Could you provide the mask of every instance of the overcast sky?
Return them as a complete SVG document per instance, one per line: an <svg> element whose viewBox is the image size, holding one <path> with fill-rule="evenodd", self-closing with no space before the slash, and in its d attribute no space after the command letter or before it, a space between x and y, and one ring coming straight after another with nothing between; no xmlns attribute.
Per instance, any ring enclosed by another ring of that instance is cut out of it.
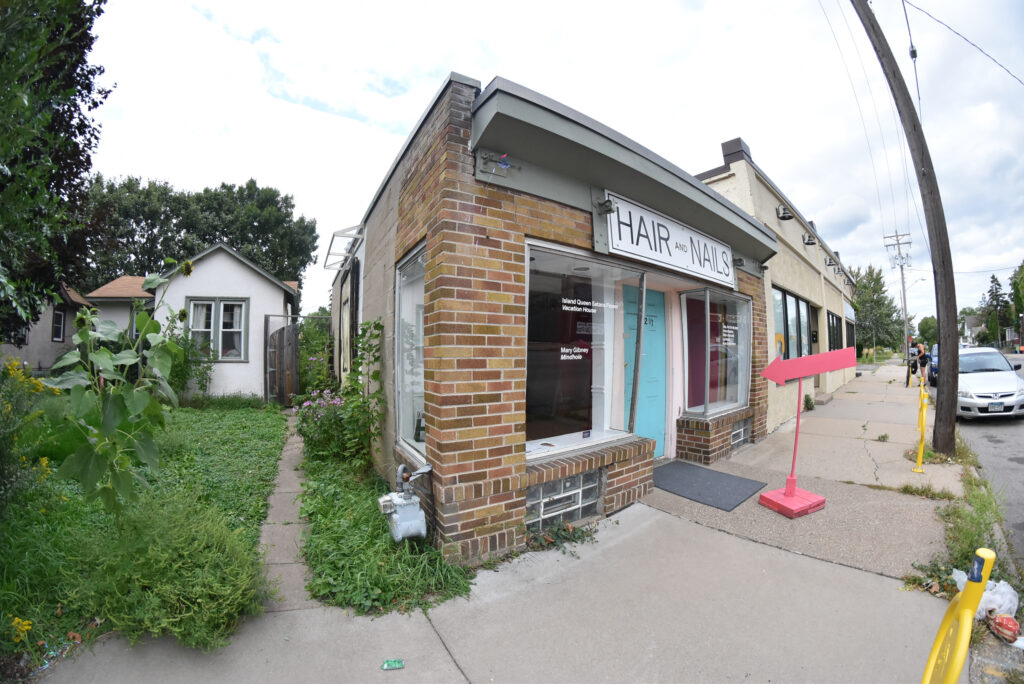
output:
<svg viewBox="0 0 1024 684"><path fill-rule="evenodd" d="M463 3L407 2L331 3L311 0L214 2L110 0L97 28L92 61L105 67L104 85L117 85L96 116L103 129L93 168L109 177L133 176L164 181L183 191L253 179L293 196L297 213L318 221L318 261L303 274L303 313L328 303L332 272L322 269L331 232L357 224L410 131L451 70L486 83L500 75L572 107L622 133L695 175L722 164L720 143L742 136L754 159L850 267L881 266L899 304L899 270L890 268L883 235L909 233L908 310L919 317L935 313L933 274L917 184L889 91L863 30L847 0L570 2ZM1003 283L1024 257L1024 86L970 44L914 7L895 0L875 0L873 6L915 98L919 86L922 119L944 202L957 285L957 309L978 304L994 272ZM916 4L977 44L1015 75L1024 79L1024 4L1015 0L913 0ZM909 52L907 20L917 53L917 83Z"/></svg>

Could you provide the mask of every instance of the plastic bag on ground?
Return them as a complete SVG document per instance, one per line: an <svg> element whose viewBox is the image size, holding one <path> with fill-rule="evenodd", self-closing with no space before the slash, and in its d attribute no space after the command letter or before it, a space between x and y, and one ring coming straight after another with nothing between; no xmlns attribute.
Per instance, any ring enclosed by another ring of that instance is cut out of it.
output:
<svg viewBox="0 0 1024 684"><path fill-rule="evenodd" d="M985 620L989 610L993 610L997 614L1015 615L1018 609L1019 601L1016 591L1005 581L994 582L988 581L975 616L975 620ZM963 590L967 580L967 573L960 570L954 569L952 575L959 591Z"/></svg>

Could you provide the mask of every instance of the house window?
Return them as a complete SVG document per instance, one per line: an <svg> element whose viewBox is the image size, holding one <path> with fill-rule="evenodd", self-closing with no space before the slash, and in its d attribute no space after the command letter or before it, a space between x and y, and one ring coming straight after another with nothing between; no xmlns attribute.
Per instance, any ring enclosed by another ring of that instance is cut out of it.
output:
<svg viewBox="0 0 1024 684"><path fill-rule="evenodd" d="M399 438L421 453L425 452L426 427L424 413L424 395L423 372L425 253L421 248L398 267L397 282L396 366L397 414L397 431Z"/></svg>
<svg viewBox="0 0 1024 684"><path fill-rule="evenodd" d="M219 361L247 361L247 300L225 300L213 299L211 300L191 300L189 304L189 333L194 344L203 352Z"/></svg>
<svg viewBox="0 0 1024 684"><path fill-rule="evenodd" d="M65 327L65 312L60 310L55 309L53 313L51 331L51 335L52 341L59 342L63 342L65 335L64 331Z"/></svg>
<svg viewBox="0 0 1024 684"><path fill-rule="evenodd" d="M686 376L686 411L710 415L744 406L748 403L751 354L751 305L748 299L709 288L681 294Z"/></svg>
<svg viewBox="0 0 1024 684"><path fill-rule="evenodd" d="M855 337L855 323L848 320L845 321L846 333L846 347L856 346Z"/></svg>
<svg viewBox="0 0 1024 684"><path fill-rule="evenodd" d="M843 322L841 317L831 312L827 312L828 335L829 351L839 350L843 348Z"/></svg>
<svg viewBox="0 0 1024 684"><path fill-rule="evenodd" d="M625 383L634 379L625 377L623 287L639 288L642 284L639 272L576 254L531 247L529 253L528 311L525 426L528 457L555 449L572 447L586 441L620 435L627 429L629 407L624 405Z"/></svg>
<svg viewBox="0 0 1024 684"><path fill-rule="evenodd" d="M3 340L4 343L13 345L19 347L26 345L28 341L28 326L23 326L10 332Z"/></svg>
<svg viewBox="0 0 1024 684"><path fill-rule="evenodd" d="M776 355L786 359L809 355L811 351L810 307L807 301L799 298L792 294L773 288L773 297L775 332L775 345Z"/></svg>

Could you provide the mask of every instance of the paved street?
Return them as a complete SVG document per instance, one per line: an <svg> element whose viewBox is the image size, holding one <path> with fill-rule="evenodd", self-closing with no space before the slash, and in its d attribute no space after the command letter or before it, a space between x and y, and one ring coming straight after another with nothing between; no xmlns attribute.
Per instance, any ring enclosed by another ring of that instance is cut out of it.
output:
<svg viewBox="0 0 1024 684"><path fill-rule="evenodd" d="M977 452L982 468L982 475L993 487L1002 500L1006 517L1004 525L1018 568L1024 569L1024 450L1021 446L1024 442L1024 419L1011 419L964 421L958 423L959 430L973 451ZM1024 363L1024 356L1007 354L1011 364ZM1024 369L1017 372L1024 377Z"/></svg>

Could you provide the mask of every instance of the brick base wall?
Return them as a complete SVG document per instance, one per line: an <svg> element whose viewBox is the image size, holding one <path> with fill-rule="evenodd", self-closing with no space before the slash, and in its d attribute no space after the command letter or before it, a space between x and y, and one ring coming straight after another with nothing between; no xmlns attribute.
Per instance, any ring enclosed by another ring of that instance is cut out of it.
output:
<svg viewBox="0 0 1024 684"><path fill-rule="evenodd" d="M732 454L732 434L735 424L754 416L755 410L749 407L734 412L709 418L691 417L681 418L676 421L677 429L676 448L679 459L707 465Z"/></svg>

